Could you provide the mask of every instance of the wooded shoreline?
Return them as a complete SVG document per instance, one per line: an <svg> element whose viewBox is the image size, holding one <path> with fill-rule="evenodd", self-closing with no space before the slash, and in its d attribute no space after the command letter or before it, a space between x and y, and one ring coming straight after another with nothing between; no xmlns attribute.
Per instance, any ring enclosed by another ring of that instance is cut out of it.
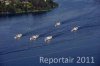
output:
<svg viewBox="0 0 100 66"><path fill-rule="evenodd" d="M28 13L32 13L45 12L50 11L58 6L59 5L51 0L19 0L13 1L15 0L11 1L13 0L0 0L0 15L7 14L19 14Z"/></svg>

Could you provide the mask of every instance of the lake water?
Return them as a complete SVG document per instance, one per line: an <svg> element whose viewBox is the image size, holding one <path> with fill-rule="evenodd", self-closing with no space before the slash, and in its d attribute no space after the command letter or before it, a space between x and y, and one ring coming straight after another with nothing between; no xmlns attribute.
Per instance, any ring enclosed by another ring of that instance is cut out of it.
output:
<svg viewBox="0 0 100 66"><path fill-rule="evenodd" d="M75 63L69 64L50 64L53 66L94 66L99 66L100 64L100 1L98 0L55 0L59 5L59 7L49 12L44 13L40 14L27 14L12 16L0 17L0 66L49 66L49 64L40 64L39 61L39 57L43 56L44 57L58 57L56 58L63 57L73 57L75 58L79 56L82 57L94 57L95 63L93 64L79 64ZM51 35L53 36L53 37L52 41L48 44L47 45L44 41L44 37ZM29 39L33 34L38 34L41 36L35 41L31 41L30 43ZM19 33L23 33L23 37L19 40L15 40L14 37L14 36ZM76 32L71 32L70 30L75 26L80 26L79 30ZM61 21L61 26L60 26L57 28L54 27L54 25L57 21Z"/></svg>

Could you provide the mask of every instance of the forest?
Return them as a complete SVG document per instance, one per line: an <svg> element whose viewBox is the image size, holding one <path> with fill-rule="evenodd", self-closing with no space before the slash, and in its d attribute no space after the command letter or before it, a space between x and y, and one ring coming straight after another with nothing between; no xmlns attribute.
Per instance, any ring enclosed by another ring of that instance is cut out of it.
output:
<svg viewBox="0 0 100 66"><path fill-rule="evenodd" d="M54 2L52 1L54 0L0 0L0 14L8 14L17 13L21 13L34 12L47 11L52 9L58 6L58 4Z"/></svg>

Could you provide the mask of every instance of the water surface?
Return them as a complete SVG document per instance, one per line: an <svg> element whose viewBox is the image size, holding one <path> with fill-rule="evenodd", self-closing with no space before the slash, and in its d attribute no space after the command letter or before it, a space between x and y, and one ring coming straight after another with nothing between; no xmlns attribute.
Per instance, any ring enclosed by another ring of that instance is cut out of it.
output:
<svg viewBox="0 0 100 66"><path fill-rule="evenodd" d="M0 17L0 66L34 66L34 65L39 66L46 65L46 66L49 64L40 64L39 62L39 58L40 56L47 57L69 57L69 56L73 57L82 56L89 57L93 56L95 59L96 64L74 64L76 63L70 64L53 64L53 66L69 65L70 66L99 66L100 57L100 49L99 51L100 45L100 1L98 0L55 0L59 5L59 7L49 12L48 12L41 14L30 14L18 15L14 16ZM51 35L53 36L53 39L49 45L45 44L44 39L47 35L48 36ZM31 42L29 40L30 37L35 34L37 34L41 35L39 39L35 41ZM21 39L21 40L16 41L13 37L19 33L25 34L24 35ZM75 26L80 26L80 30L74 33L70 32L70 30ZM57 21L61 21L61 25L62 24L59 28L55 28L54 25Z"/></svg>

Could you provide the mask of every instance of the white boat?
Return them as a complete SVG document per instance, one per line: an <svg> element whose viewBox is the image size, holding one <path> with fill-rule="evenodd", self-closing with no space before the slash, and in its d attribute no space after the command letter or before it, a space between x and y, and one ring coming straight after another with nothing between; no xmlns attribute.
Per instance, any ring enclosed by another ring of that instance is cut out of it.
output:
<svg viewBox="0 0 100 66"><path fill-rule="evenodd" d="M57 27L61 25L60 21L59 23L58 21L55 25L55 27Z"/></svg>
<svg viewBox="0 0 100 66"><path fill-rule="evenodd" d="M54 37L50 36L48 36L43 40L47 43L49 43L52 39Z"/></svg>
<svg viewBox="0 0 100 66"><path fill-rule="evenodd" d="M18 34L14 37L16 39L20 39L22 36L22 34Z"/></svg>
<svg viewBox="0 0 100 66"><path fill-rule="evenodd" d="M70 31L73 32L74 32L78 30L80 26L76 27L75 27Z"/></svg>
<svg viewBox="0 0 100 66"><path fill-rule="evenodd" d="M34 36L30 37L30 41L32 41L33 39L33 41L37 39L39 36L40 35L32 35Z"/></svg>

